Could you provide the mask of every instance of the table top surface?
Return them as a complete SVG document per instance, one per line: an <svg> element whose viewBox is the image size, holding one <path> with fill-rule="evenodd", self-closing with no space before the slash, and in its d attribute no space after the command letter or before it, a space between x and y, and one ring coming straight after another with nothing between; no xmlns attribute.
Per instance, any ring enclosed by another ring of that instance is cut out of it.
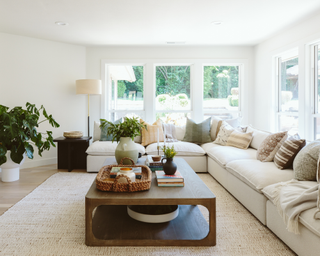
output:
<svg viewBox="0 0 320 256"><path fill-rule="evenodd" d="M183 158L179 158L175 157L174 161L177 165L178 169L184 178L185 186L183 187L158 187L156 181L155 172L152 172L152 182L150 190L146 191L132 192L124 192L126 193L118 192L107 192L101 191L96 188L95 179L86 196L86 199L98 199L109 203L113 202L118 205L121 200L127 203L131 200L136 202L140 201L141 205L145 201L149 201L149 202L155 199L158 201L160 200L167 201L170 199L180 200L207 199L211 199L215 198L215 196ZM143 158L138 161L137 165L144 165L145 159ZM113 164L115 161L115 159L109 158L106 163Z"/></svg>
<svg viewBox="0 0 320 256"><path fill-rule="evenodd" d="M63 142L67 143L72 142L79 142L88 141L93 137L84 136L80 138L66 138L62 136L57 138L56 138L52 141L57 142Z"/></svg>

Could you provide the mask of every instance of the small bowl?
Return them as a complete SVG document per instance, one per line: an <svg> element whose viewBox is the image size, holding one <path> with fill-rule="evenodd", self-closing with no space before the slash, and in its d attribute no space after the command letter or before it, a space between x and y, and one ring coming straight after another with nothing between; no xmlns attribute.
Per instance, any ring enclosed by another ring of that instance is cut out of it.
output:
<svg viewBox="0 0 320 256"><path fill-rule="evenodd" d="M64 137L67 138L72 138L76 139L77 138L81 138L83 137L83 133L80 131L65 131L63 134Z"/></svg>
<svg viewBox="0 0 320 256"><path fill-rule="evenodd" d="M161 156L157 155L158 156L152 156L153 161L155 161L156 162L161 160Z"/></svg>

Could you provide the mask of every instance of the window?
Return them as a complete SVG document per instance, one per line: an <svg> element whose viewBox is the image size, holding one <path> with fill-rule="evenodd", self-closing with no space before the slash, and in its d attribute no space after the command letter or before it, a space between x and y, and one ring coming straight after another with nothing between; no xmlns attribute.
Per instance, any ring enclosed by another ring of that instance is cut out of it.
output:
<svg viewBox="0 0 320 256"><path fill-rule="evenodd" d="M186 123L186 116L190 117L191 105L190 66L174 66L156 66L156 92L155 96L156 114L156 119L160 118L166 123L174 123L178 125L182 125Z"/></svg>
<svg viewBox="0 0 320 256"><path fill-rule="evenodd" d="M319 139L320 137L320 103L319 105L320 97L320 49L319 45L318 45L313 46L313 47L314 71L313 87L314 97L314 111L313 115L314 123L314 139Z"/></svg>
<svg viewBox="0 0 320 256"><path fill-rule="evenodd" d="M289 134L293 134L298 133L299 123L298 124L299 96L299 81L298 57L296 52L290 54L286 56L282 56L278 58L277 68L278 74L278 88L277 92L278 98L278 113L277 117L278 129L280 131L288 131Z"/></svg>
<svg viewBox="0 0 320 256"><path fill-rule="evenodd" d="M242 87L242 77L248 77L248 72L245 68L247 64L248 60L228 60L200 59L131 59L127 60L119 59L110 59L106 60L102 60L102 67L101 72L102 76L103 92L101 98L101 117L111 121L116 120L124 116L138 116L149 123L153 123L157 118L161 118L165 123L173 123L177 125L184 125L186 122L186 117L192 118L195 122L200 122L212 115L218 115L223 118L238 117L241 112L241 99L245 85ZM247 110L248 104L243 106ZM248 101L242 100L243 103Z"/></svg>
<svg viewBox="0 0 320 256"><path fill-rule="evenodd" d="M129 113L134 116L139 116L143 117L144 107L144 102L143 98L144 94L144 66L111 65L107 66L109 77L110 86L108 88L109 103L108 120L114 121L120 118L128 115Z"/></svg>
<svg viewBox="0 0 320 256"><path fill-rule="evenodd" d="M239 66L204 66L203 71L203 99L204 119L212 115L216 115L223 119L229 119L238 116L240 111L240 101L239 70L240 70Z"/></svg>

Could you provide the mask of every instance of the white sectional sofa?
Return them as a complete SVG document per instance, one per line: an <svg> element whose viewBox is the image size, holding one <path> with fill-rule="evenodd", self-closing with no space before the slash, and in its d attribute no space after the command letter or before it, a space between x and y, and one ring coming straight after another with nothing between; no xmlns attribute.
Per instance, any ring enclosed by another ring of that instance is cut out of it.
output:
<svg viewBox="0 0 320 256"><path fill-rule="evenodd" d="M207 143L200 145L181 141L173 143L178 153L176 157L183 157L196 172L208 172L263 224L267 226L272 231L295 252L299 255L310 256L320 256L320 220L315 220L313 217L316 207L312 209L305 211L299 216L299 223L300 235L296 235L287 231L285 225L274 204L272 199L273 185L282 182L288 181L294 179L294 173L292 169L279 170L273 162L262 162L256 159L258 147L269 134L266 132L255 132L250 147L246 150L228 146L222 146L212 143ZM87 151L87 172L98 172L107 157L114 157L116 143L97 141L99 135L95 134L94 141ZM156 143L143 147L137 142L140 154L157 154ZM177 132L178 141L182 139L184 134L184 130L178 127ZM311 186L318 184L315 180L314 182L303 182ZM96 126L95 133L99 132Z"/></svg>

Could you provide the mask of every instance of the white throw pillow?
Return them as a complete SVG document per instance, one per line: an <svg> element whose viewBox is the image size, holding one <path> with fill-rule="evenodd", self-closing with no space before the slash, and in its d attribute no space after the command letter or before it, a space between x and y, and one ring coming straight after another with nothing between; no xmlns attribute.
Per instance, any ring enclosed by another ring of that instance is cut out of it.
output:
<svg viewBox="0 0 320 256"><path fill-rule="evenodd" d="M175 126L176 133L176 137L179 141L183 140L186 130L186 126L185 125L183 126Z"/></svg>
<svg viewBox="0 0 320 256"><path fill-rule="evenodd" d="M227 144L228 139L231 134L235 129L225 121L223 121L220 127L220 129L214 142L212 143L218 144L224 146Z"/></svg>
<svg viewBox="0 0 320 256"><path fill-rule="evenodd" d="M94 120L94 124L93 137L93 142L100 140L101 134L100 123L95 121Z"/></svg>
<svg viewBox="0 0 320 256"><path fill-rule="evenodd" d="M255 149L258 149L261 144L271 133L266 132L255 129L250 126L248 126L246 131L247 133L252 132L253 132L253 138L250 144L251 147Z"/></svg>

